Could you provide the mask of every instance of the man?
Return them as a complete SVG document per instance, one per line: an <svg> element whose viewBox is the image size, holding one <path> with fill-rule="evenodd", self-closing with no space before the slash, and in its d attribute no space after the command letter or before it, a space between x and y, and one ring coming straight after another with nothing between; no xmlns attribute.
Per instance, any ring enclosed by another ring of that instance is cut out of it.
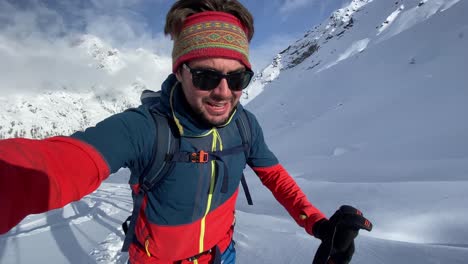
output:
<svg viewBox="0 0 468 264"><path fill-rule="evenodd" d="M249 11L238 2L231 0L180 0L175 3L167 15L165 30L174 40L173 57L173 72L163 84L160 102L153 105L145 105L112 116L83 132L77 132L69 137L55 137L42 140L12 139L0 141L0 204L5 216L0 219L0 233L5 233L29 214L45 212L78 200L96 189L102 181L122 167L129 167L132 173L130 183L135 195L139 193L141 176L153 161L153 148L157 126L153 118L154 113L164 116L172 126L172 132L179 140L180 153L189 154L188 159L183 155L171 161L174 165L157 186L148 191L137 208L132 231L135 235L129 248L130 263L235 263L235 252L233 239L235 204L243 169L247 163L294 219L308 233L322 239L322 249L327 253L316 261L325 262L330 256L338 263L348 263L354 251L354 240L363 218L354 217L360 213L351 207L343 207L329 220L309 202L304 194L265 144L262 131L254 115L244 110L239 103L240 96L253 76L248 56L248 45L254 33L253 19ZM238 147L243 143L236 121L244 112L250 121L251 142L247 153ZM204 159L206 152L218 158Z"/></svg>

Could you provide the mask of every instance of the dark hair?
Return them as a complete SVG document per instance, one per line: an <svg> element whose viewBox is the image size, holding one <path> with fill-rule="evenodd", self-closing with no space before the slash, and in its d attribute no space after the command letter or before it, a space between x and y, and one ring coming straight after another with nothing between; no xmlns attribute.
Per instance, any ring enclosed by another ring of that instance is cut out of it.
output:
<svg viewBox="0 0 468 264"><path fill-rule="evenodd" d="M164 33L174 38L179 35L185 19L191 15L205 11L216 11L228 13L238 18L247 30L247 37L250 43L254 33L254 23L252 14L237 0L178 0L170 9L166 17L166 24L164 29Z"/></svg>

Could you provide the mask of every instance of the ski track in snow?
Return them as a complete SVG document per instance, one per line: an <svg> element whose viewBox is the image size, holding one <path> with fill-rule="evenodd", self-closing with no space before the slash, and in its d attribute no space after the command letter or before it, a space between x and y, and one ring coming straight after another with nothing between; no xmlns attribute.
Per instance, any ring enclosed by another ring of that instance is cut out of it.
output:
<svg viewBox="0 0 468 264"><path fill-rule="evenodd" d="M323 68L318 70L317 73L330 68L336 65L340 62L349 58L359 53L364 51L367 47L370 41L371 40L367 38L355 42L346 50L340 55L339 55L337 60L331 63Z"/></svg>
<svg viewBox="0 0 468 264"><path fill-rule="evenodd" d="M93 221L95 217L99 217L99 215L104 215L111 216L118 213L123 209L117 208L115 202L117 201L123 204L127 204L129 206L128 211L131 206L131 198L129 199L128 194L129 190L128 186L122 185L124 186L104 183L102 187L95 192L87 196L79 201L86 207L85 210L79 209L75 202L66 206L62 209L59 209L43 214L29 216L4 237L15 237L19 238L36 235L41 233L50 231L52 227L67 225L79 225L86 222ZM54 218L54 215L59 221L50 224L48 220L50 218ZM121 190L125 191L127 193L120 193Z"/></svg>
<svg viewBox="0 0 468 264"><path fill-rule="evenodd" d="M394 21L398 16L404 9L405 8L404 5L401 5L400 7L391 14L390 15L382 24L379 29L377 35L379 35L389 27Z"/></svg>
<svg viewBox="0 0 468 264"><path fill-rule="evenodd" d="M445 11L460 1L460 0L445 1L441 0L434 0L430 1L425 1L422 5L411 8L404 12L404 5L401 5L397 10L393 12L381 26L378 31L377 35L383 35L379 41L385 40L399 34L400 33L415 26L416 25L428 19L434 15L438 12L443 12ZM380 34L384 32L386 30L385 34Z"/></svg>
<svg viewBox="0 0 468 264"><path fill-rule="evenodd" d="M96 261L96 263L105 264L126 264L128 260L128 253L121 252L122 244L123 246L123 241L120 236L113 233L110 233L105 240L99 243L98 247L92 250L90 254ZM118 229L123 233L121 228Z"/></svg>
<svg viewBox="0 0 468 264"><path fill-rule="evenodd" d="M89 254L92 258L96 260L96 263L105 264L126 264L128 261L128 253L121 252L123 244L123 231L121 227L117 229L120 235L113 233L109 233L107 237L95 248ZM100 192L96 192L96 196L100 198L116 200L114 199L119 196L121 200L127 201L128 209L128 214L130 214L132 205L131 199L129 195L129 187L127 184L121 185L117 185L109 184L108 188L103 188ZM114 214L118 213L121 209L114 208L111 210ZM106 205L112 207L112 204L108 204Z"/></svg>
<svg viewBox="0 0 468 264"><path fill-rule="evenodd" d="M121 252L123 244L123 229L119 226L117 230L119 234L113 233L109 233L106 238L97 245L97 247L92 250L89 255L96 260L96 263L105 264L126 264L128 260L128 253ZM100 199L109 199L115 202L118 196L119 200L126 201L128 206L127 210L127 214L130 214L132 206L129 186L126 184L123 185L119 184L108 184L108 186L104 186L104 188L100 188L90 199L97 197ZM123 209L114 207L116 204L107 203L105 209L113 214L116 214Z"/></svg>
<svg viewBox="0 0 468 264"><path fill-rule="evenodd" d="M444 4L440 10L442 12L443 12L450 8L454 5L460 1L461 0L450 0L452 1L448 1L444 2Z"/></svg>
<svg viewBox="0 0 468 264"><path fill-rule="evenodd" d="M96 263L105 264L126 264L128 260L128 253L120 252L123 245L123 231L120 226L118 229L119 234L113 233L109 233L105 239L99 243L97 247L92 250L89 255L96 260ZM117 185L109 184L109 185L101 189L100 192L96 192L91 198L110 199L115 202L115 198L120 197L120 200L127 201L128 207L128 214L131 214L131 199L129 195L129 189L128 185ZM114 205L109 203L103 208L112 214L117 214L121 209L112 206Z"/></svg>

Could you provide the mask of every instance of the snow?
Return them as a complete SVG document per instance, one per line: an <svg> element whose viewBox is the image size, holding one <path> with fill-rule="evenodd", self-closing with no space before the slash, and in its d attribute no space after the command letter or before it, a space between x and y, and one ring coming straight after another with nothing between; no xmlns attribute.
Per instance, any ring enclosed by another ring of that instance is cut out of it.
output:
<svg viewBox="0 0 468 264"><path fill-rule="evenodd" d="M389 16L382 24L378 31L378 35L380 34L388 28L395 20L401 12L405 9L404 5L401 5L400 7L391 14Z"/></svg>
<svg viewBox="0 0 468 264"><path fill-rule="evenodd" d="M460 1L461 0L450 0L448 1L443 1L443 5L441 9L439 10L442 12L448 9Z"/></svg>
<svg viewBox="0 0 468 264"><path fill-rule="evenodd" d="M342 8L335 11L332 15L332 19L336 21L340 20L344 23L347 23L351 19L353 14L369 3L370 3L374 0L352 0L348 5Z"/></svg>
<svg viewBox="0 0 468 264"><path fill-rule="evenodd" d="M437 13L442 12L446 10L456 4L460 0L443 1L445 0L434 0L432 1L421 1L422 4L420 6L419 4L404 12L401 12L405 9L403 5L388 17L386 21L382 25L382 26L379 30L378 36L386 29L395 21L395 24L392 28L383 38L386 39L398 34L403 31L412 27L421 22L426 20ZM401 16L397 21L396 18L399 14Z"/></svg>
<svg viewBox="0 0 468 264"><path fill-rule="evenodd" d="M339 56L337 60L324 67L325 70L337 64L341 61L346 59L359 53L364 51L367 47L368 43L369 45L370 40L366 38L355 42L346 50L340 55ZM318 72L322 71L323 69L319 69Z"/></svg>
<svg viewBox="0 0 468 264"><path fill-rule="evenodd" d="M278 54L273 61L273 63L268 66L260 73L255 76L252 81L247 90L243 92L243 96L241 97L241 101L243 104L247 104L258 95L263 92L263 89L265 85L272 82L279 77L282 68L281 55L282 54Z"/></svg>
<svg viewBox="0 0 468 264"><path fill-rule="evenodd" d="M90 35L84 35L80 40L80 46L99 63L97 67L105 69L110 75L114 75L128 65L119 57L119 50L113 49L96 36ZM93 63L88 65L93 66Z"/></svg>
<svg viewBox="0 0 468 264"><path fill-rule="evenodd" d="M267 143L314 204L329 216L342 204L349 204L361 209L374 225L372 232L361 231L356 241L356 252L352 263L372 264L377 263L443 263L464 264L468 258L468 211L468 124L465 120L467 111L468 23L465 17L468 10L468 1L421 0L404 1L405 9L377 36L379 25L402 4L384 0L356 1L351 3L365 3L353 15L354 25L338 36L346 24L336 25L328 21L281 53L250 87L247 108L255 113L262 125ZM0 263L125 263L127 256L119 251L123 238L120 225L132 208L127 170L121 170L103 183L99 189L82 200L48 213L30 216L10 232L0 237ZM235 237L238 263L310 263L320 242L306 234L276 201L250 169L246 175L255 206L248 206L241 192L237 205ZM321 47L302 61L293 60L303 51L307 51L312 40ZM327 37L334 27L332 38ZM329 68L319 71L326 64Z"/></svg>
<svg viewBox="0 0 468 264"><path fill-rule="evenodd" d="M120 224L131 213L132 201L126 177L127 173L123 170L111 176L114 178L103 183L98 190L79 201L72 203L61 209L54 210L45 214L31 215L26 218L16 227L8 233L0 237L0 257L1 263L125 263L127 257L122 255L120 251L123 235Z"/></svg>
<svg viewBox="0 0 468 264"><path fill-rule="evenodd" d="M34 58L39 61L43 61L45 72L41 75L43 79L57 79L55 75L66 74L57 82L49 81L39 84L35 84L40 92L21 92L10 94L1 93L0 98L0 131L0 138L17 137L42 138L54 135L68 135L75 131L84 129L111 115L122 111L128 108L138 106L140 102L139 97L142 91L146 89L159 90L159 86L170 72L172 63L170 58L160 57L145 49L119 51L95 36L89 35L84 35L66 47L70 52L66 55L74 54L74 58L54 58L54 54L43 54ZM21 76L16 84L20 89L28 79ZM65 70L58 62L66 60L70 65L70 70ZM7 90L11 88L7 86L1 88ZM69 76L65 76L69 72L74 72ZM0 48L0 53L5 52Z"/></svg>

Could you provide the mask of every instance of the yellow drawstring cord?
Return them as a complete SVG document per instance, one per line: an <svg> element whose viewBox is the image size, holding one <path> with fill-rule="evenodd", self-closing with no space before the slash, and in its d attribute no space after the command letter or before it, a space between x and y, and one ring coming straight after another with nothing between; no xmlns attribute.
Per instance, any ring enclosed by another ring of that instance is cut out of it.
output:
<svg viewBox="0 0 468 264"><path fill-rule="evenodd" d="M149 239L146 239L145 244L145 250L148 257L151 257L151 253L149 251Z"/></svg>

